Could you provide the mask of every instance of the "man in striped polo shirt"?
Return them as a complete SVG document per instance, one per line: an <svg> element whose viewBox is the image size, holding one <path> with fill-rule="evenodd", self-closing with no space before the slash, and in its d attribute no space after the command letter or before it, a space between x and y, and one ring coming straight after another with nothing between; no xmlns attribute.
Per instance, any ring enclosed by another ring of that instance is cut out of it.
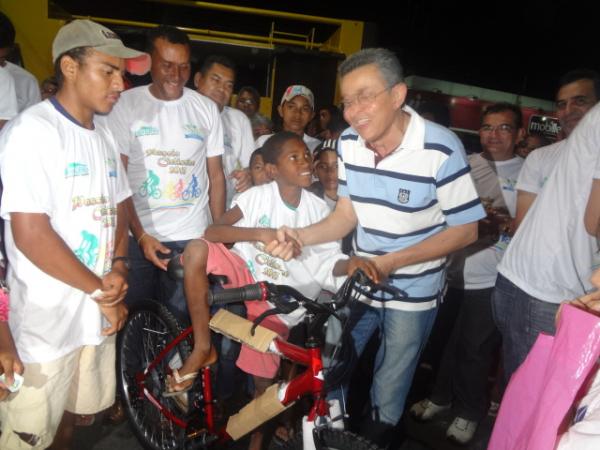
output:
<svg viewBox="0 0 600 450"><path fill-rule="evenodd" d="M395 54L385 49L365 49L353 55L340 65L339 71L345 118L351 127L342 134L338 147L339 169L339 200L332 214L317 224L298 230L280 230L279 241L284 242L273 250L273 254L282 257L291 257L294 239L304 246L340 239L357 226L354 250L357 255L373 259L384 282L408 293L407 298L382 302L366 298L353 310L350 320L356 353L360 355L373 333L381 328L381 343L376 358L371 397L372 413L364 427L364 434L376 443L385 444L390 437L389 431L399 422L420 353L429 335L445 283L445 261L448 254L466 246L477 239L477 221L485 216L471 178L461 142L453 133L441 126L425 120L405 104L407 87L403 80L402 68Z"/></svg>

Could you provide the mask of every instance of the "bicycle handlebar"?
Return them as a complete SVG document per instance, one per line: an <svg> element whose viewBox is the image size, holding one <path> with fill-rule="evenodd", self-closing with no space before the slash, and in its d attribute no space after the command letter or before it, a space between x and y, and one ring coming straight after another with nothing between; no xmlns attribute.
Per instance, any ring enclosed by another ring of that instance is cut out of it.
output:
<svg viewBox="0 0 600 450"><path fill-rule="evenodd" d="M230 288L215 292L209 292L208 296L209 304L221 304L236 303L251 300L276 300L282 297L288 296L305 305L309 304L314 302L290 286L284 285L279 285L266 282L262 282L237 288ZM351 287L356 290L361 294L370 296L374 292L379 292L387 294L396 299L406 298L407 294L404 291L393 286L378 284L371 281L363 271L357 270L347 281L340 290L341 296L335 303L336 308L344 306L347 300L346 296L347 287Z"/></svg>
<svg viewBox="0 0 600 450"><path fill-rule="evenodd" d="M267 286L267 283L261 282L237 288L230 288L214 292L209 291L208 296L208 301L209 305L215 304L220 305L243 302L249 300L266 300L269 294L269 290Z"/></svg>
<svg viewBox="0 0 600 450"><path fill-rule="evenodd" d="M261 282L241 287L225 289L208 293L208 304L222 304L239 303L250 300L269 300L281 306L283 310L287 310L282 301L286 297L291 297L298 302L305 305L315 303L295 289L286 285L278 285L266 282ZM349 277L336 295L336 300L331 304L335 310L343 306L348 302L350 290L354 290L367 297L384 302L385 298L374 298L373 293L380 292L388 295L395 299L407 298L407 294L402 290L390 285L377 284L371 281L363 271L357 270L353 275ZM178 280L183 279L184 272L183 267L182 254L173 256L168 264L168 273L171 278Z"/></svg>

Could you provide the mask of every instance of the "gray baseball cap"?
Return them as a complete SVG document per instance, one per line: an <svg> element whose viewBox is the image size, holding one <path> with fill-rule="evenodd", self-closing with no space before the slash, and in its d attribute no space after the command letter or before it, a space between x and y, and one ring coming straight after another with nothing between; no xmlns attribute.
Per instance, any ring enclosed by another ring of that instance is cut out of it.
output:
<svg viewBox="0 0 600 450"><path fill-rule="evenodd" d="M80 47L91 47L100 52L113 56L126 59L137 58L148 55L144 53L124 46L118 35L111 30L99 24L89 20L81 20L77 19L63 26L58 32L53 42L52 49L52 59L54 63L59 56L68 51Z"/></svg>

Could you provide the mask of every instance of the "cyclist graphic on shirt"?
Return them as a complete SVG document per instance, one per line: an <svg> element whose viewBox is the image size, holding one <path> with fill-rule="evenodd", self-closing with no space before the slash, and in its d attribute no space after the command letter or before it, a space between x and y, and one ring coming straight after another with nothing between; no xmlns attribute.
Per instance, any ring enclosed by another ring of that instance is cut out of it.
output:
<svg viewBox="0 0 600 450"><path fill-rule="evenodd" d="M192 174L192 179L190 183L186 189L182 192L182 198L183 200L187 200L190 198L197 198L200 196L200 192L198 180L196 176Z"/></svg>
<svg viewBox="0 0 600 450"><path fill-rule="evenodd" d="M153 170L149 170L147 179L145 180L140 189L140 195L143 197L148 196L154 198L159 198L161 195L160 189L158 187L160 179Z"/></svg>
<svg viewBox="0 0 600 450"><path fill-rule="evenodd" d="M97 236L85 230L81 231L82 240L78 248L74 252L78 259L87 267L91 269L94 268L98 258L99 242Z"/></svg>

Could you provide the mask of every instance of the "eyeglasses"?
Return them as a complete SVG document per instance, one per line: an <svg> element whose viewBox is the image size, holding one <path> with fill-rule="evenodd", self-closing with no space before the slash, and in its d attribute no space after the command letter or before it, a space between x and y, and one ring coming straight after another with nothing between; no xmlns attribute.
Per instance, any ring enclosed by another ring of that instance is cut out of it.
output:
<svg viewBox="0 0 600 450"><path fill-rule="evenodd" d="M354 99L346 99L342 100L342 104L345 109L350 108L352 105L357 104L360 106L366 106L372 104L380 94L390 90L387 86L386 88L376 93L360 93L355 96L354 95Z"/></svg>
<svg viewBox="0 0 600 450"><path fill-rule="evenodd" d="M480 132L491 133L497 131L501 134L508 134L513 132L515 128L512 125L508 124L502 124L495 126L485 124L480 127Z"/></svg>
<svg viewBox="0 0 600 450"><path fill-rule="evenodd" d="M252 99L238 99L237 102L241 104L247 105L251 105L255 104L254 100Z"/></svg>

